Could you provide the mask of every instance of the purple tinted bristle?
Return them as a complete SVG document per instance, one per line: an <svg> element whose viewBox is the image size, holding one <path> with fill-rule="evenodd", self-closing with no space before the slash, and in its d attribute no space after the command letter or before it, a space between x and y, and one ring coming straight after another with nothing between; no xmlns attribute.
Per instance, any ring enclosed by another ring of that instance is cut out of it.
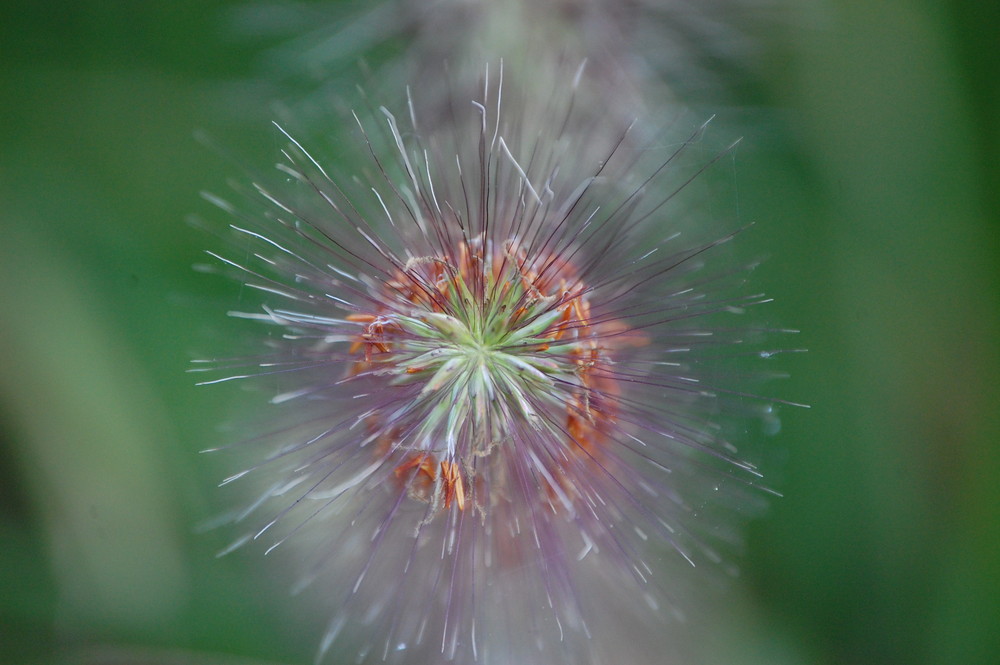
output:
<svg viewBox="0 0 1000 665"><path fill-rule="evenodd" d="M217 362L210 382L257 376L275 386L281 421L248 445L274 447L233 479L261 482L260 498L242 518L266 547L300 542L313 582L336 607L320 651L356 649L362 662L606 663L608 621L655 623L676 604L664 560L718 563L730 533L727 524L701 524L699 516L726 487L721 503L759 502L763 489L755 466L741 459L716 426L725 390L740 391L740 385L718 385L703 369L755 334L719 324L736 309L764 302L759 295L742 293L743 265L708 267L732 233L714 237L694 222L673 219L672 204L713 161L687 155L706 129L701 125L653 164L634 132L614 121L602 130L592 109L581 115L569 88L539 103L496 75L471 104L456 101L451 125L425 134L383 110L370 122L358 122L370 163L354 177L329 171L287 132L279 185L255 184L243 205L218 202L238 219L231 225L238 250L216 255L249 288L262 292L262 312L239 314L276 328L268 356ZM611 619L604 612L624 607L632 614Z"/></svg>

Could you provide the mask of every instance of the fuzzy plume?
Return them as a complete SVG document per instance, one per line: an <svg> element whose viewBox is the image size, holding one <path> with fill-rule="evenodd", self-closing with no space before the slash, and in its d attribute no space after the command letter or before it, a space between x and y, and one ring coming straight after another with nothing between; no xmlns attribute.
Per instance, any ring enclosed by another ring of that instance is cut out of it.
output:
<svg viewBox="0 0 1000 665"><path fill-rule="evenodd" d="M334 609L319 653L352 653L356 662L576 663L663 662L668 653L684 659L666 624L684 611L684 583L675 566L705 562L723 567L739 521L717 512L755 513L767 492L754 465L740 456L718 424L733 395L744 406L755 399L721 379L732 357L777 353L763 344L763 331L726 325L725 320L767 300L743 287L748 266L727 264L723 246L734 236L703 227L690 183L729 151L702 151L703 124L666 146L649 146L649 131L624 118L629 98L604 95L637 88L635 78L616 80L607 67L565 69L561 57L538 57L536 68L488 66L474 88L462 72L409 96L402 116L381 108L357 123L365 157L356 169L335 173L288 131L277 184L263 178L233 200L207 197L236 219L229 228L233 251L212 254L225 269L263 296L261 311L232 313L272 327L267 355L249 360L205 361L197 370L217 373L204 383L266 376L281 414L246 446L265 451L225 483L257 477L261 492L235 521L252 526L233 546L263 539L271 550L288 540L305 561L305 583L319 587Z"/></svg>

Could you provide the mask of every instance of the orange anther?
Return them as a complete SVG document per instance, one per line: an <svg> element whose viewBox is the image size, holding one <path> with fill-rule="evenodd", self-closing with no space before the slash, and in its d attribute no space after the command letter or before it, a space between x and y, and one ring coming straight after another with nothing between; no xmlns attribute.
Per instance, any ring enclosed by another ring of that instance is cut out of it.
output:
<svg viewBox="0 0 1000 665"><path fill-rule="evenodd" d="M589 309L589 304L581 297L577 295L571 302L574 311L579 322L585 326L588 312L584 311Z"/></svg>
<svg viewBox="0 0 1000 665"><path fill-rule="evenodd" d="M458 470L458 465L454 462L442 461L440 464L441 474L441 478L443 485L445 508L449 508L453 500L457 503L459 510L464 510L465 502L463 482Z"/></svg>
<svg viewBox="0 0 1000 665"><path fill-rule="evenodd" d="M395 474L399 479L410 470L416 468L418 474L422 474L432 481L436 480L436 471L433 464L433 456L424 453L414 455L407 461L402 464L395 469Z"/></svg>
<svg viewBox="0 0 1000 665"><path fill-rule="evenodd" d="M570 410L567 414L567 430L570 436L578 442L582 443L585 434L583 424L580 418ZM571 409L574 407L568 407Z"/></svg>

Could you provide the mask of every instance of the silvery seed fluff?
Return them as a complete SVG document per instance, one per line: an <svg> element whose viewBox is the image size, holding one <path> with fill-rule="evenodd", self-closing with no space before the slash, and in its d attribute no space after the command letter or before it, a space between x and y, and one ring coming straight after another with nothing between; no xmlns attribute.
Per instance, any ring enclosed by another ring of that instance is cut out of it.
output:
<svg viewBox="0 0 1000 665"><path fill-rule="evenodd" d="M413 101L401 116L381 107L357 123L365 164L355 172L335 172L284 128L280 179L261 179L231 198L205 196L230 216L228 251L210 252L217 265L260 294L260 310L230 313L268 326L265 355L198 362L209 384L249 378L273 391L272 408L254 439L232 447L258 456L224 482L255 487L256 499L233 518L248 530L232 547L263 540L268 552L287 541L306 567L303 585L315 587L334 608L319 653L356 654L344 662L577 663L664 662L666 634L661 622L684 612L686 579L674 562L725 568L737 512L754 512L767 492L754 465L739 455L721 427L758 402L726 373L739 356L773 356L761 330L725 322L767 299L745 291L746 264L731 264L723 246L733 237L704 227L691 196L705 171L730 151L702 152L703 124L677 142L643 145L647 137L577 99L588 80L583 66L541 96L487 69L480 86L452 92L446 112L424 133Z"/></svg>

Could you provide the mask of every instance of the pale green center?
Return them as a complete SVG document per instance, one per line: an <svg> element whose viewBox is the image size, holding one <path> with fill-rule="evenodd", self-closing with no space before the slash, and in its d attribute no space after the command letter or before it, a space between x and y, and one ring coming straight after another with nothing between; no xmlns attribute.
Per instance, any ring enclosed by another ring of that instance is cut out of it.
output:
<svg viewBox="0 0 1000 665"><path fill-rule="evenodd" d="M537 406L555 400L552 375L572 370L546 347L554 340L546 334L563 313L550 307L554 298L540 298L528 304L514 326L501 314L512 308L488 305L459 311L462 317L431 311L414 311L410 315L393 317L405 334L393 346L393 363L397 370L396 384L423 383L420 395L427 411L415 443L422 449L481 454L510 434L512 419L517 419L537 429L544 426L537 411ZM457 441L468 441L473 450L456 451ZM508 306L517 301L509 297Z"/></svg>

